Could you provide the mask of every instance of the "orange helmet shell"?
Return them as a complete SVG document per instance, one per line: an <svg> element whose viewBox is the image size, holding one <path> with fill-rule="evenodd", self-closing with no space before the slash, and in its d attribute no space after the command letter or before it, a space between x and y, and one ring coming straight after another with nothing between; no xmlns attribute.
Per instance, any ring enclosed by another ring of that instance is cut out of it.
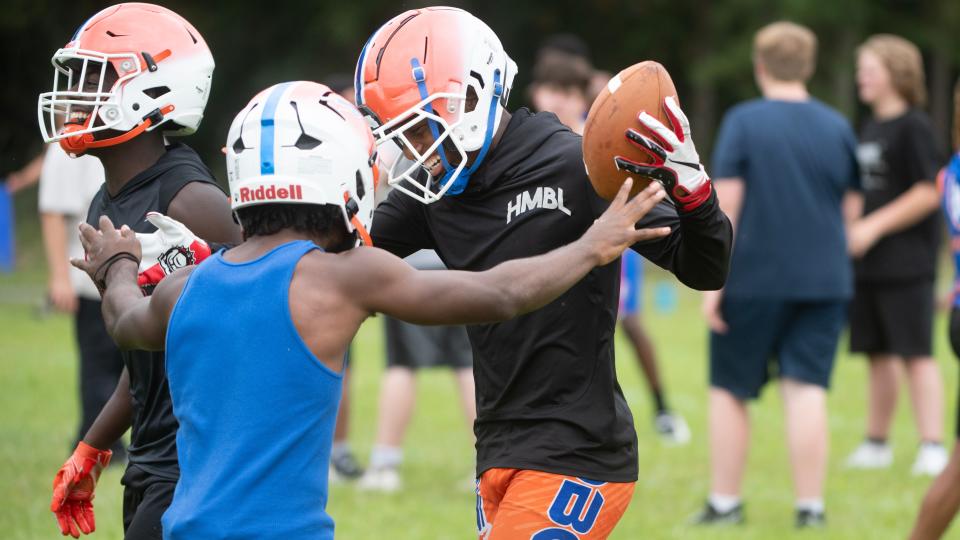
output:
<svg viewBox="0 0 960 540"><path fill-rule="evenodd" d="M374 58L369 58L360 66L363 92L362 101L384 124L418 104L423 98L413 78L411 60L416 58L424 71L427 94L448 93L462 94L465 90L463 77L466 62L461 45L464 26L460 10L445 8L424 8L405 12L393 18L373 36L366 50L377 53ZM432 105L438 114L449 121L452 115L446 99L440 99Z"/></svg>
<svg viewBox="0 0 960 540"><path fill-rule="evenodd" d="M146 3L131 2L114 5L99 12L81 26L63 48L93 51L105 54L135 53L140 56L141 69L147 72L150 67L140 53L145 52L154 57L179 56L195 54L209 49L199 32L186 20L176 13L164 7ZM110 60L119 77L132 70L132 66L123 66L121 60Z"/></svg>

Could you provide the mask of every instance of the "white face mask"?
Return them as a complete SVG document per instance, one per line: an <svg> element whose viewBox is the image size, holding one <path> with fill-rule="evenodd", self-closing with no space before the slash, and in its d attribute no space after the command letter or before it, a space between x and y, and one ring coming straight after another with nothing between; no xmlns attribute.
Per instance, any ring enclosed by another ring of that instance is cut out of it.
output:
<svg viewBox="0 0 960 540"><path fill-rule="evenodd" d="M455 135L455 131L464 123L464 110L465 96L451 93L437 93L423 100L403 114L382 125L374 127L374 136L377 140L378 151L388 156L397 156L391 161L381 158L388 185L425 204L436 202L447 192L464 169L468 159L467 151ZM432 121L436 129L432 143L421 154L406 133L413 128ZM457 119L451 123L435 112L432 104L441 100L445 100ZM437 164L441 165L442 183L437 183L430 173L431 169L437 170ZM451 160L458 163L455 167L450 165ZM451 149L455 152L454 157L449 155ZM413 159L405 158L404 154L411 155ZM440 158L442 151L445 158Z"/></svg>
<svg viewBox="0 0 960 540"><path fill-rule="evenodd" d="M141 73L140 61L135 54L107 54L79 49L59 49L52 60L55 69L53 91L40 93L38 101L38 120L44 141L48 143L69 137L111 129L117 129L124 120L117 89L126 81ZM123 72L110 88L104 88L111 65L119 65ZM96 76L95 81L90 81L91 76ZM60 129L61 124L68 129Z"/></svg>

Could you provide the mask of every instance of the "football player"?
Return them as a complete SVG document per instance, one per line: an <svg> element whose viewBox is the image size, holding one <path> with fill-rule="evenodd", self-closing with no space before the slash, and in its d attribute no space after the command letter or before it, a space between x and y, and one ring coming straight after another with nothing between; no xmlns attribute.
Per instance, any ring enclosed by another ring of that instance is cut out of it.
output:
<svg viewBox="0 0 960 540"><path fill-rule="evenodd" d="M581 138L550 115L506 108L517 69L494 32L480 20L459 8L433 7L404 12L377 29L363 48L356 68L356 103L371 119L379 145L398 145L413 165L383 168L394 191L376 211L371 232L375 245L402 257L420 249L435 249L450 269L485 270L512 259L543 253L577 239L608 206L592 189L584 171ZM481 538L605 538L627 508L637 476L637 440L630 412L616 378L612 344L618 304L619 265L597 266L560 298L539 309L508 322L473 325L467 328L475 352L478 524ZM645 113L637 121L651 131L646 136L633 129L624 135L659 160L648 166L618 157L620 168L662 182L669 196L638 223L637 227L670 227L670 235L636 244L632 248L694 289L717 289L725 283L731 242L731 227L719 206L691 139L688 121L672 101L664 104L673 121L666 127Z"/></svg>
<svg viewBox="0 0 960 540"><path fill-rule="evenodd" d="M174 411L181 424L177 439L182 473L171 505L163 518L164 538L333 539L333 521L326 512L327 466L316 466L329 460L346 350L362 322L377 311L420 324L477 324L506 319L547 305L594 268L614 262L631 243L668 234L668 229L637 230L634 224L666 195L658 185L650 186L628 203L629 182L604 214L575 242L540 256L501 264L485 272L417 271L385 251L355 245L370 242L366 231L373 213L375 143L362 115L345 100L317 83L295 82L276 85L258 94L236 117L227 139L227 164L233 208L243 228L244 243L227 251L220 251L201 264L174 272L144 299L136 283L141 249L133 232L125 226L118 232L106 216L100 218L100 233L84 223L81 230L87 260L74 260L103 290L103 314L112 335L121 347L165 351Z"/></svg>
<svg viewBox="0 0 960 540"><path fill-rule="evenodd" d="M57 141L72 156L93 155L103 163L106 181L91 203L86 221L96 227L100 215L139 232L153 232L154 224L143 220L149 211L169 214L206 238L218 241L239 241L239 231L231 218L228 200L194 150L179 142L167 144L164 137L192 134L199 126L207 100L214 67L213 57L199 32L186 20L164 7L139 3L125 3L108 7L87 20L53 57L54 89L39 96L38 117L45 142ZM109 448L130 428L132 433L124 477L124 528L127 539L161 538L160 518L170 502L179 473L176 451L177 422L173 415L164 368L163 353L131 350L123 352L125 368L115 391L74 452L55 476L51 506L62 533L78 537L95 529L92 501L97 478L112 456ZM145 266L192 263L205 254L185 249L145 262ZM65 122L62 129L57 129L58 120Z"/></svg>
<svg viewBox="0 0 960 540"><path fill-rule="evenodd" d="M394 190L375 212L371 236L375 245L402 257L424 248L436 250L448 269L483 271L510 260L548 252L579 237L609 205L592 190L583 165L581 138L551 115L505 109L517 69L493 31L480 20L460 8L434 7L403 12L379 28L362 48L355 75L356 103L371 121L379 145L397 144L407 159L379 165ZM467 328L474 351L477 409L477 525L481 538L606 538L627 509L638 472L636 435L631 414L615 376L613 338L617 315L619 265L598 266L554 302L506 323L475 324ZM669 234L634 244L632 248L694 289L722 288L727 274L732 232L694 147L687 119L670 98L663 104L672 120L667 127L643 112L637 122L649 130L647 136L632 128L624 135L655 159L647 166L617 155L617 165L633 174L659 181L669 196L637 223L638 228L669 229Z"/></svg>
<svg viewBox="0 0 960 540"><path fill-rule="evenodd" d="M642 319L642 301L644 274L642 257L635 251L627 250L622 257L618 316L621 327L635 354L653 400L654 410L654 427L663 441L668 444L686 444L690 438L690 430L682 415L668 407L665 390L661 380L656 348L646 329ZM570 53L556 47L557 39L572 40L575 45L580 40L574 36L561 34L555 37L538 52L534 73L534 79L529 88L529 94L534 110L553 112L560 121L576 133L582 135L590 103L587 99L591 81L596 75L590 63L586 52Z"/></svg>

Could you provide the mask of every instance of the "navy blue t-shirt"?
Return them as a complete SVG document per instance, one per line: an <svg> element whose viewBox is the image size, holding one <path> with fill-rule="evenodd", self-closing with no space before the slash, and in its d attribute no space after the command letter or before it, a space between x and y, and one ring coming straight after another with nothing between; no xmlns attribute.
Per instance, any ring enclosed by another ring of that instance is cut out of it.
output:
<svg viewBox="0 0 960 540"><path fill-rule="evenodd" d="M844 299L852 297L852 269L847 253L841 202L846 191L860 188L855 135L844 117L818 100L798 102L756 99L739 104L727 112L721 126L712 160L712 176L716 179L740 177L745 183L744 196L736 229L730 271L725 290L727 297L815 300Z"/></svg>

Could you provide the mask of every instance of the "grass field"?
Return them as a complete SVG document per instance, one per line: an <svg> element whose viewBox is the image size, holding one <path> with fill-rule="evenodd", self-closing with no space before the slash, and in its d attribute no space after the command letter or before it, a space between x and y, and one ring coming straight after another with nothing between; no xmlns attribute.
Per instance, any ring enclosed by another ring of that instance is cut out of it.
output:
<svg viewBox="0 0 960 540"><path fill-rule="evenodd" d="M841 461L862 437L866 367L861 360L839 356L830 403L832 452L827 497L829 527L823 532L796 533L792 527L792 499L778 393L771 387L751 410L754 428L745 494L748 525L727 530L697 529L684 524L701 505L707 489L705 330L698 313L698 296L681 291L677 309L670 314L650 312L647 321L658 344L672 405L688 418L695 437L690 445L679 448L663 448L653 434L649 399L638 370L623 341L618 341L617 358L621 383L633 410L640 439L640 477L632 505L612 537L618 539L768 539L777 538L881 539L905 537L929 480L912 478L909 473L917 442L906 399L901 399L893 440L897 462L891 470L874 473L844 471ZM35 306L43 294L43 272L23 272L0 276L0 464L0 538L11 540L60 537L48 508L51 479L70 449L77 416L76 367L69 319L63 315L41 316ZM334 486L328 509L336 520L339 539L462 539L474 537L474 497L464 486L473 468L471 440L461 417L452 378L442 370L420 374L417 411L406 445L405 490L397 495L361 494L349 486ZM378 380L384 362L382 328L376 319L365 325L356 340L353 384L352 442L365 462L373 437ZM120 470L111 469L101 478L96 501L98 530L94 538L122 538ZM953 425L957 369L944 340L942 316L938 322L937 354L947 385L947 421ZM38 253L21 260L21 268L40 267ZM646 288L671 277L651 271Z"/></svg>

